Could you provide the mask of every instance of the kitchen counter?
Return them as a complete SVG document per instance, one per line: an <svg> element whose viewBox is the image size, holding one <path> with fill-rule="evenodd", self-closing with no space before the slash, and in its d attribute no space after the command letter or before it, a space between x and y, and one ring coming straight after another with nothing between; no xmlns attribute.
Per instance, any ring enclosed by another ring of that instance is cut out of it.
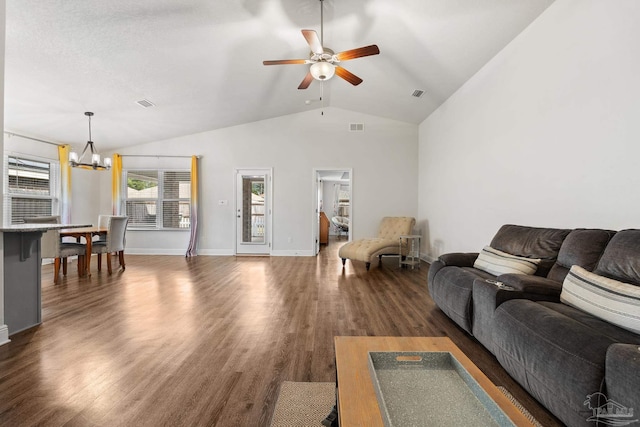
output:
<svg viewBox="0 0 640 427"><path fill-rule="evenodd" d="M4 247L4 312L5 322L9 331L9 336L18 332L28 329L41 323L41 266L42 262L40 240L43 233L52 229L62 229L87 227L92 224L20 224L0 227L0 231L3 235Z"/></svg>

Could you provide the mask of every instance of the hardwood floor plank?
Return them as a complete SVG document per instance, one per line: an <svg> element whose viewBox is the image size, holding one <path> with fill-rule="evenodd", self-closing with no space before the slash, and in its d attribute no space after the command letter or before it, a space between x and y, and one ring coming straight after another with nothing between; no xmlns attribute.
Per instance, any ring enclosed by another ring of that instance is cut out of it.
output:
<svg viewBox="0 0 640 427"><path fill-rule="evenodd" d="M44 324L11 337L13 342L0 348L0 426L267 426L270 421L282 381L335 381L334 335L419 336L449 336L493 382L508 388L545 426L559 424L505 373L490 353L447 318L432 302L426 286L427 264L416 270L399 269L396 258L384 258L380 266L373 265L367 273L364 264L347 262L344 270L336 252L343 242L331 241L317 257L231 257L127 256L127 271L93 272L91 277L78 278L73 265L54 287L51 266L43 267L42 295Z"/></svg>

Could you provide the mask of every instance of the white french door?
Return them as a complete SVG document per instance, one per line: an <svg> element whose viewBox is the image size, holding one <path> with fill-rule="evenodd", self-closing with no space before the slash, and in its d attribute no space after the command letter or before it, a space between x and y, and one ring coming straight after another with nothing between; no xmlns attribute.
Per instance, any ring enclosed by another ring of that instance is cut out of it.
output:
<svg viewBox="0 0 640 427"><path fill-rule="evenodd" d="M269 255L271 251L271 169L237 169L236 175L236 255Z"/></svg>

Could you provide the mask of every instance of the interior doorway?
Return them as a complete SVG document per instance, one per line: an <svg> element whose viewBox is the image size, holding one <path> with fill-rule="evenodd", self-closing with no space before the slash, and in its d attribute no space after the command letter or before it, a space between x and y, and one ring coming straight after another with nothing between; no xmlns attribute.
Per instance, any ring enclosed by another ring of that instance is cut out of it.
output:
<svg viewBox="0 0 640 427"><path fill-rule="evenodd" d="M314 217L312 234L313 238L315 255L319 253L322 244L329 244L329 239L342 239L350 242L353 225L352 221L353 215L353 184L352 169L340 168L316 168L314 172L314 200L313 213Z"/></svg>

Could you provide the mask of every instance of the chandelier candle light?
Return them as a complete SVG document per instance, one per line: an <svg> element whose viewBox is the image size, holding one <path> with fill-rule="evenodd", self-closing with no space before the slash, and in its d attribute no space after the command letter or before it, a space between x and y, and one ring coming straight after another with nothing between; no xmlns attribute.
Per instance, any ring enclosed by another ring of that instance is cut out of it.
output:
<svg viewBox="0 0 640 427"><path fill-rule="evenodd" d="M72 151L69 155L69 162L72 167L77 167L85 169L100 170L108 170L112 167L111 157L105 157L101 165L101 157L95 148L91 136L91 117L95 114L92 112L84 112L85 116L87 116L89 120L89 138L79 158L77 151ZM85 154L89 151L91 155L91 162L89 163L83 162Z"/></svg>

